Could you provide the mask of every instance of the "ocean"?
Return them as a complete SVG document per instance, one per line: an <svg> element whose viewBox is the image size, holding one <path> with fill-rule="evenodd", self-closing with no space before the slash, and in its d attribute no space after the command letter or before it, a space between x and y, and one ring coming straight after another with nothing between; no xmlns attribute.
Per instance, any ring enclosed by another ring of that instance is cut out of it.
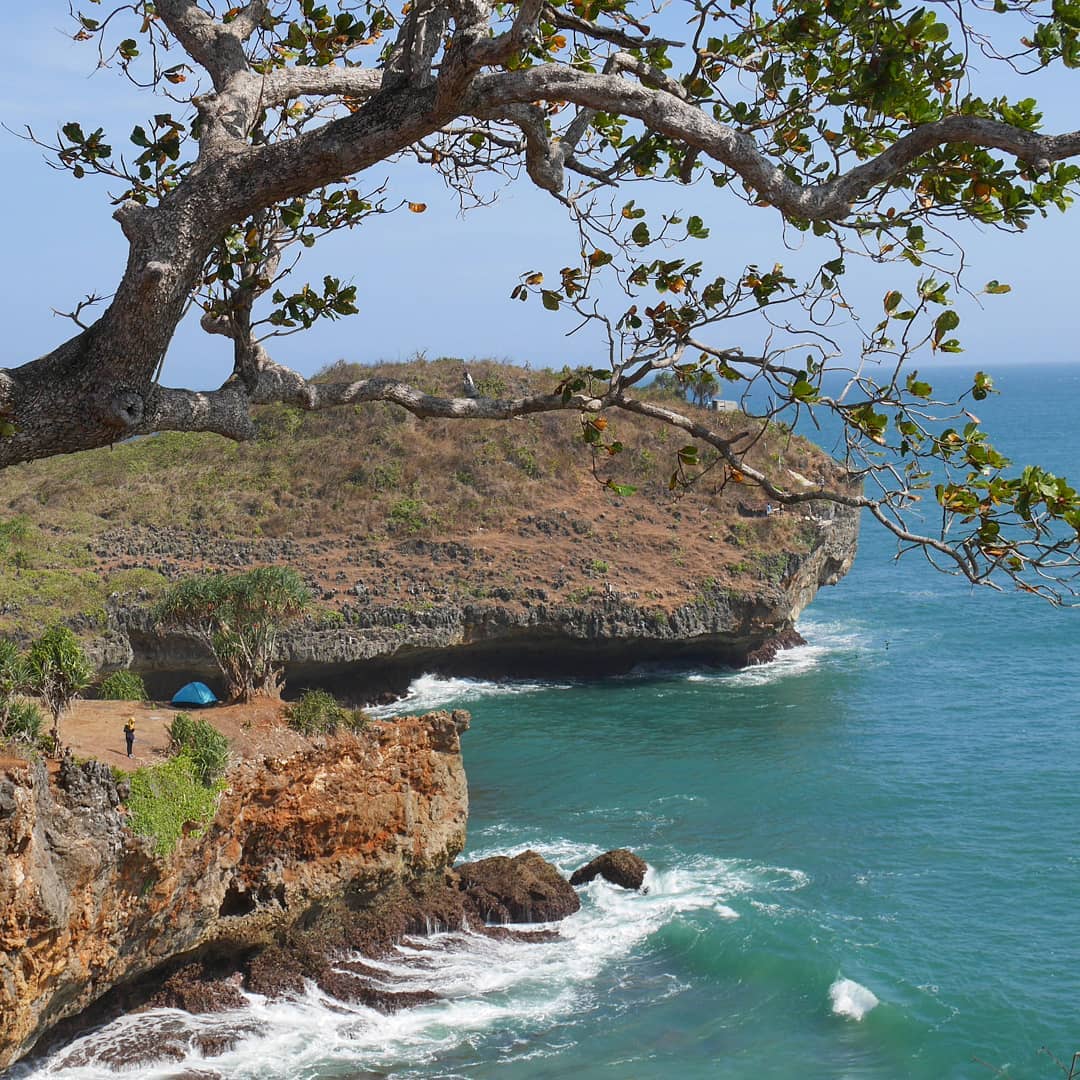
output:
<svg viewBox="0 0 1080 1080"><path fill-rule="evenodd" d="M474 721L463 741L471 795L468 859L534 848L568 873L604 849L629 846L649 862L646 894L630 894L598 880L582 890L583 910L563 923L557 943L514 944L457 933L405 944L385 965L396 989L435 988L443 1001L388 1017L311 992L304 1000L272 1004L253 996L243 1013L196 1019L161 1011L125 1017L58 1052L30 1075L92 1080L113 1076L108 1049L127 1039L145 1040L163 1023L218 1030L244 1022L253 1029L225 1056L137 1070L140 1077L321 1078L579 1078L583 1080L948 1080L999 1076L1035 1080L1063 1075L1041 1047L1066 1060L1080 1047L1080 678L1080 613L1025 596L978 590L937 573L915 554L896 561L890 539L867 520L854 569L838 587L822 590L799 624L808 644L783 653L773 664L743 671L644 671L605 682L498 683L423 677L398 709L469 708ZM1005 394L978 406L997 446L1020 463L1036 461L1080 479L1074 416L1080 408L1080 366L1006 367L994 373Z"/></svg>

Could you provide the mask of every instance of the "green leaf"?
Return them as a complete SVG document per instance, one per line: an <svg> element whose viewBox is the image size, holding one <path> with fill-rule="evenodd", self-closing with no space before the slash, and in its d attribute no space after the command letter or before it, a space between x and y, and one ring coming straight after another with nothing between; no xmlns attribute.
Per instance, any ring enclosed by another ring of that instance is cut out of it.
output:
<svg viewBox="0 0 1080 1080"><path fill-rule="evenodd" d="M956 312L951 310L946 310L939 315L935 321L932 335L932 339L935 346L940 344L945 334L954 329L959 325L960 319Z"/></svg>
<svg viewBox="0 0 1080 1080"><path fill-rule="evenodd" d="M616 494L623 497L629 497L635 494L638 489L632 485L617 483L608 479L606 486Z"/></svg>
<svg viewBox="0 0 1080 1080"><path fill-rule="evenodd" d="M917 372L913 372L907 376L906 385L908 392L917 397L924 399L928 399L932 393L932 386L926 382L917 380Z"/></svg>
<svg viewBox="0 0 1080 1080"><path fill-rule="evenodd" d="M1011 285L1007 284L1001 283L995 279L987 283L984 290L987 294L994 295L998 295L1007 293L1011 291Z"/></svg>
<svg viewBox="0 0 1080 1080"><path fill-rule="evenodd" d="M977 371L974 377L972 389L972 395L975 400L984 400L991 393L997 393L994 389L992 377L981 371Z"/></svg>
<svg viewBox="0 0 1080 1080"><path fill-rule="evenodd" d="M690 237L698 239L706 239L709 235L709 229L705 227L702 218L695 215L690 217L687 223L687 232Z"/></svg>
<svg viewBox="0 0 1080 1080"><path fill-rule="evenodd" d="M548 310L555 311L559 309L561 300L559 293L552 290L543 289L541 292L543 306Z"/></svg>

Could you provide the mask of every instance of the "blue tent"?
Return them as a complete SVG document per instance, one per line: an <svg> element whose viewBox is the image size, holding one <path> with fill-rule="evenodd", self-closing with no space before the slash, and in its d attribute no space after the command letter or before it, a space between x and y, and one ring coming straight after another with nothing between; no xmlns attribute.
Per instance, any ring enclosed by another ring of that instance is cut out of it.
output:
<svg viewBox="0 0 1080 1080"><path fill-rule="evenodd" d="M215 704L219 701L212 691L203 682L191 682L180 689L171 699L173 705L206 706Z"/></svg>

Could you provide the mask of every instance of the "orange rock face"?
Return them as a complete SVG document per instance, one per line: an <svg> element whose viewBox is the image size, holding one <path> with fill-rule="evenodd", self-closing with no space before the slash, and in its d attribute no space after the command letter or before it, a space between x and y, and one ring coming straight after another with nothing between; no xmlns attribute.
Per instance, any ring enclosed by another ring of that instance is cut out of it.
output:
<svg viewBox="0 0 1080 1080"><path fill-rule="evenodd" d="M105 765L67 761L53 783L41 765L0 760L0 1070L25 1054L52 1025L81 1011L113 987L146 975L164 962L215 943L225 949L267 943L319 903L347 894L355 904L375 899L389 887L443 873L464 847L468 797L458 738L468 714L436 714L373 724L360 735L321 740L288 757L249 758L230 770L215 820L202 837L187 836L168 858L154 856L150 843L128 832L114 779Z"/></svg>

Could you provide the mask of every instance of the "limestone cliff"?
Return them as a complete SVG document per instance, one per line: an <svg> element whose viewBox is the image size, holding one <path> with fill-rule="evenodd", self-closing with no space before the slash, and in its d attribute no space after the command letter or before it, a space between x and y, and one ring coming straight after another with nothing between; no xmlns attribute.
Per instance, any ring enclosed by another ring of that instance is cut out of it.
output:
<svg viewBox="0 0 1080 1080"><path fill-rule="evenodd" d="M291 685L327 683L348 694L401 688L423 670L485 675L602 674L649 661L687 661L742 665L785 636L821 586L834 584L849 570L857 547L859 512L835 504L814 502L778 515L748 508L725 546L686 526L680 565L662 572L652 565L654 552L635 548L633 562L625 547L585 547L609 555L603 560L556 552L556 533L587 536L588 523L552 516L527 516L518 532L539 528L563 563L552 565L533 541L509 547L505 532L495 541L476 538L472 543L412 541L372 552L348 588L330 587L317 550L262 548L252 542L244 551L245 564L284 558L302 572L330 608L324 616L283 637L280 657ZM158 691L164 695L179 674L216 678L217 669L198 641L157 634L146 605L120 599L111 609L109 628L92 646L100 667L132 667L150 676L162 675ZM125 543L144 565L156 560L180 572L202 559L212 565L228 564L228 544L158 536L153 539L126 538ZM361 561L337 553L335 567Z"/></svg>
<svg viewBox="0 0 1080 1080"><path fill-rule="evenodd" d="M51 1026L81 1011L111 989L137 980L166 961L215 951L227 953L267 943L325 903L344 896L361 905L394 888L440 877L464 846L468 799L458 737L468 714L439 713L372 725L362 733L320 741L288 755L252 757L231 768L216 817L204 835L186 837L171 857L155 857L150 844L127 831L116 781L107 766L65 759L52 783L43 764L0 760L0 1069L27 1053Z"/></svg>

